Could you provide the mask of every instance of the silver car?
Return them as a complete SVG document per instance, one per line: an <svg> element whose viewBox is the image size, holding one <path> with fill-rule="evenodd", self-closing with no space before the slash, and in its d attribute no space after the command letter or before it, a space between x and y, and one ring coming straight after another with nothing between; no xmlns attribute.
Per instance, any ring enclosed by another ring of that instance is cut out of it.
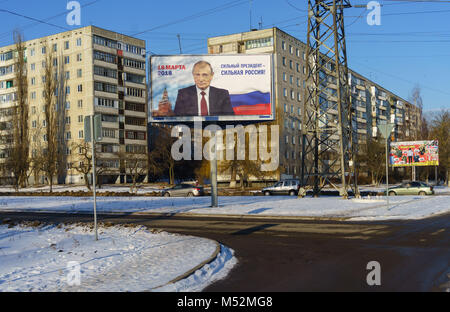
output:
<svg viewBox="0 0 450 312"><path fill-rule="evenodd" d="M166 189L162 192L162 196L167 197L174 197L179 196L183 197L202 196L204 193L203 187L197 186L195 186L191 184L178 184L170 188Z"/></svg>
<svg viewBox="0 0 450 312"><path fill-rule="evenodd" d="M295 179L290 179L288 180L280 181L275 184L275 185L268 187L262 189L262 193L267 196L272 195L282 195L286 194L292 196L297 195L300 188L300 181Z"/></svg>

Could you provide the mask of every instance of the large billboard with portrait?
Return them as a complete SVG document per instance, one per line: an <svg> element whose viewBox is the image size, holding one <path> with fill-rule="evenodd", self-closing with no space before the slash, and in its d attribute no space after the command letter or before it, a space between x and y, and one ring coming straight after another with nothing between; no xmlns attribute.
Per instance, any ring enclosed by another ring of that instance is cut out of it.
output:
<svg viewBox="0 0 450 312"><path fill-rule="evenodd" d="M274 119L273 83L272 54L266 54L250 55L240 54L238 55L193 55L151 56L150 61L150 73L151 85L149 122L208 121L269 121Z"/></svg>
<svg viewBox="0 0 450 312"><path fill-rule="evenodd" d="M390 145L390 162L393 167L416 166L439 166L438 142L436 139L431 141L420 141L398 142L392 142Z"/></svg>

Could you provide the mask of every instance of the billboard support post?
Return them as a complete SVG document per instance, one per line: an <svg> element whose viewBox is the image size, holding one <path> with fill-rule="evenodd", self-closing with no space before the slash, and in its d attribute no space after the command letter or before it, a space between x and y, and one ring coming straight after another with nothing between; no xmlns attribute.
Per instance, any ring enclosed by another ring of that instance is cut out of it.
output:
<svg viewBox="0 0 450 312"><path fill-rule="evenodd" d="M217 184L217 140L216 136L217 134L217 130L213 130L212 133L213 146L214 146L213 156L210 161L210 165L211 185L211 207L215 208L218 207Z"/></svg>
<svg viewBox="0 0 450 312"><path fill-rule="evenodd" d="M380 124L379 123L378 128L383 136L385 137L386 143L386 190L387 208L389 211L389 182L388 178L389 164L389 159L388 142L390 137L390 133L391 133L395 125L393 124Z"/></svg>
<svg viewBox="0 0 450 312"><path fill-rule="evenodd" d="M435 184L437 187L438 183L438 179L437 170L437 166L435 166Z"/></svg>

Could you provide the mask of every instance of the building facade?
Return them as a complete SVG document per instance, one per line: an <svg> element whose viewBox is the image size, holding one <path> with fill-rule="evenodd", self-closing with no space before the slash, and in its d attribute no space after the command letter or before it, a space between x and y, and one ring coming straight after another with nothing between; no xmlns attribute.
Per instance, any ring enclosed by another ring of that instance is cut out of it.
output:
<svg viewBox="0 0 450 312"><path fill-rule="evenodd" d="M89 160L83 157L84 127L84 117L95 114L101 114L102 126L102 140L98 143L96 148L98 160L97 164L101 169L100 177L104 183L117 183L124 182L126 178L126 170L119 154L127 152L146 154L147 150L147 102L145 41L92 26L82 28L24 42L26 48L30 141L30 154L32 160L45 148L47 140L45 128L47 127L44 115L45 68L50 59L56 85L54 92L55 98L55 109L58 113L61 136L58 141L62 156L57 178L59 183L83 183L84 176L76 169ZM9 124L16 97L14 65L15 59L15 44L0 48L0 128L1 136L7 138L10 134ZM5 162L8 155L8 144L10 140L0 140L0 163ZM38 175L30 175L30 183L44 183L45 179L42 173ZM8 180L12 174L3 172L3 180Z"/></svg>
<svg viewBox="0 0 450 312"><path fill-rule="evenodd" d="M272 28L210 38L208 40L208 54L234 54L241 53L252 54L269 53L274 54L274 74L276 117L274 123L279 125L280 133L279 148L280 170L275 179L292 178L299 178L301 174L301 129L302 111L304 106L307 74L306 69L306 44L301 41L277 28ZM354 140L358 145L366 143L369 136L377 136L377 123L385 121L395 123L395 139L417 136L421 117L421 111L412 104L383 88L359 74L349 69L349 83L351 87L351 101L355 113L353 121L354 135ZM326 101L331 102L336 100L333 96L337 91L332 76L328 76L327 90L329 95ZM337 110L334 116L326 116L332 119L337 116Z"/></svg>

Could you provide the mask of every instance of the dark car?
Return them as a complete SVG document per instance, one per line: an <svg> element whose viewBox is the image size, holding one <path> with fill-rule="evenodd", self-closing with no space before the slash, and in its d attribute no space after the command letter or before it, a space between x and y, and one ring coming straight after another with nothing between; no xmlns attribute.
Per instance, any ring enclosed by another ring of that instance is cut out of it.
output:
<svg viewBox="0 0 450 312"><path fill-rule="evenodd" d="M287 179L289 180L280 181L275 184L272 186L263 188L262 190L263 194L267 196L272 195L297 195L300 187L300 181L295 179Z"/></svg>
<svg viewBox="0 0 450 312"><path fill-rule="evenodd" d="M178 184L170 188L163 190L162 195L162 196L167 197L174 197L179 196L183 197L202 196L204 195L204 192L203 187L197 186L191 184L181 183L183 184Z"/></svg>
<svg viewBox="0 0 450 312"><path fill-rule="evenodd" d="M414 181L410 182L405 182L398 186L390 187L388 191L389 196L402 195L433 195L434 191L433 187L429 185L424 182Z"/></svg>

